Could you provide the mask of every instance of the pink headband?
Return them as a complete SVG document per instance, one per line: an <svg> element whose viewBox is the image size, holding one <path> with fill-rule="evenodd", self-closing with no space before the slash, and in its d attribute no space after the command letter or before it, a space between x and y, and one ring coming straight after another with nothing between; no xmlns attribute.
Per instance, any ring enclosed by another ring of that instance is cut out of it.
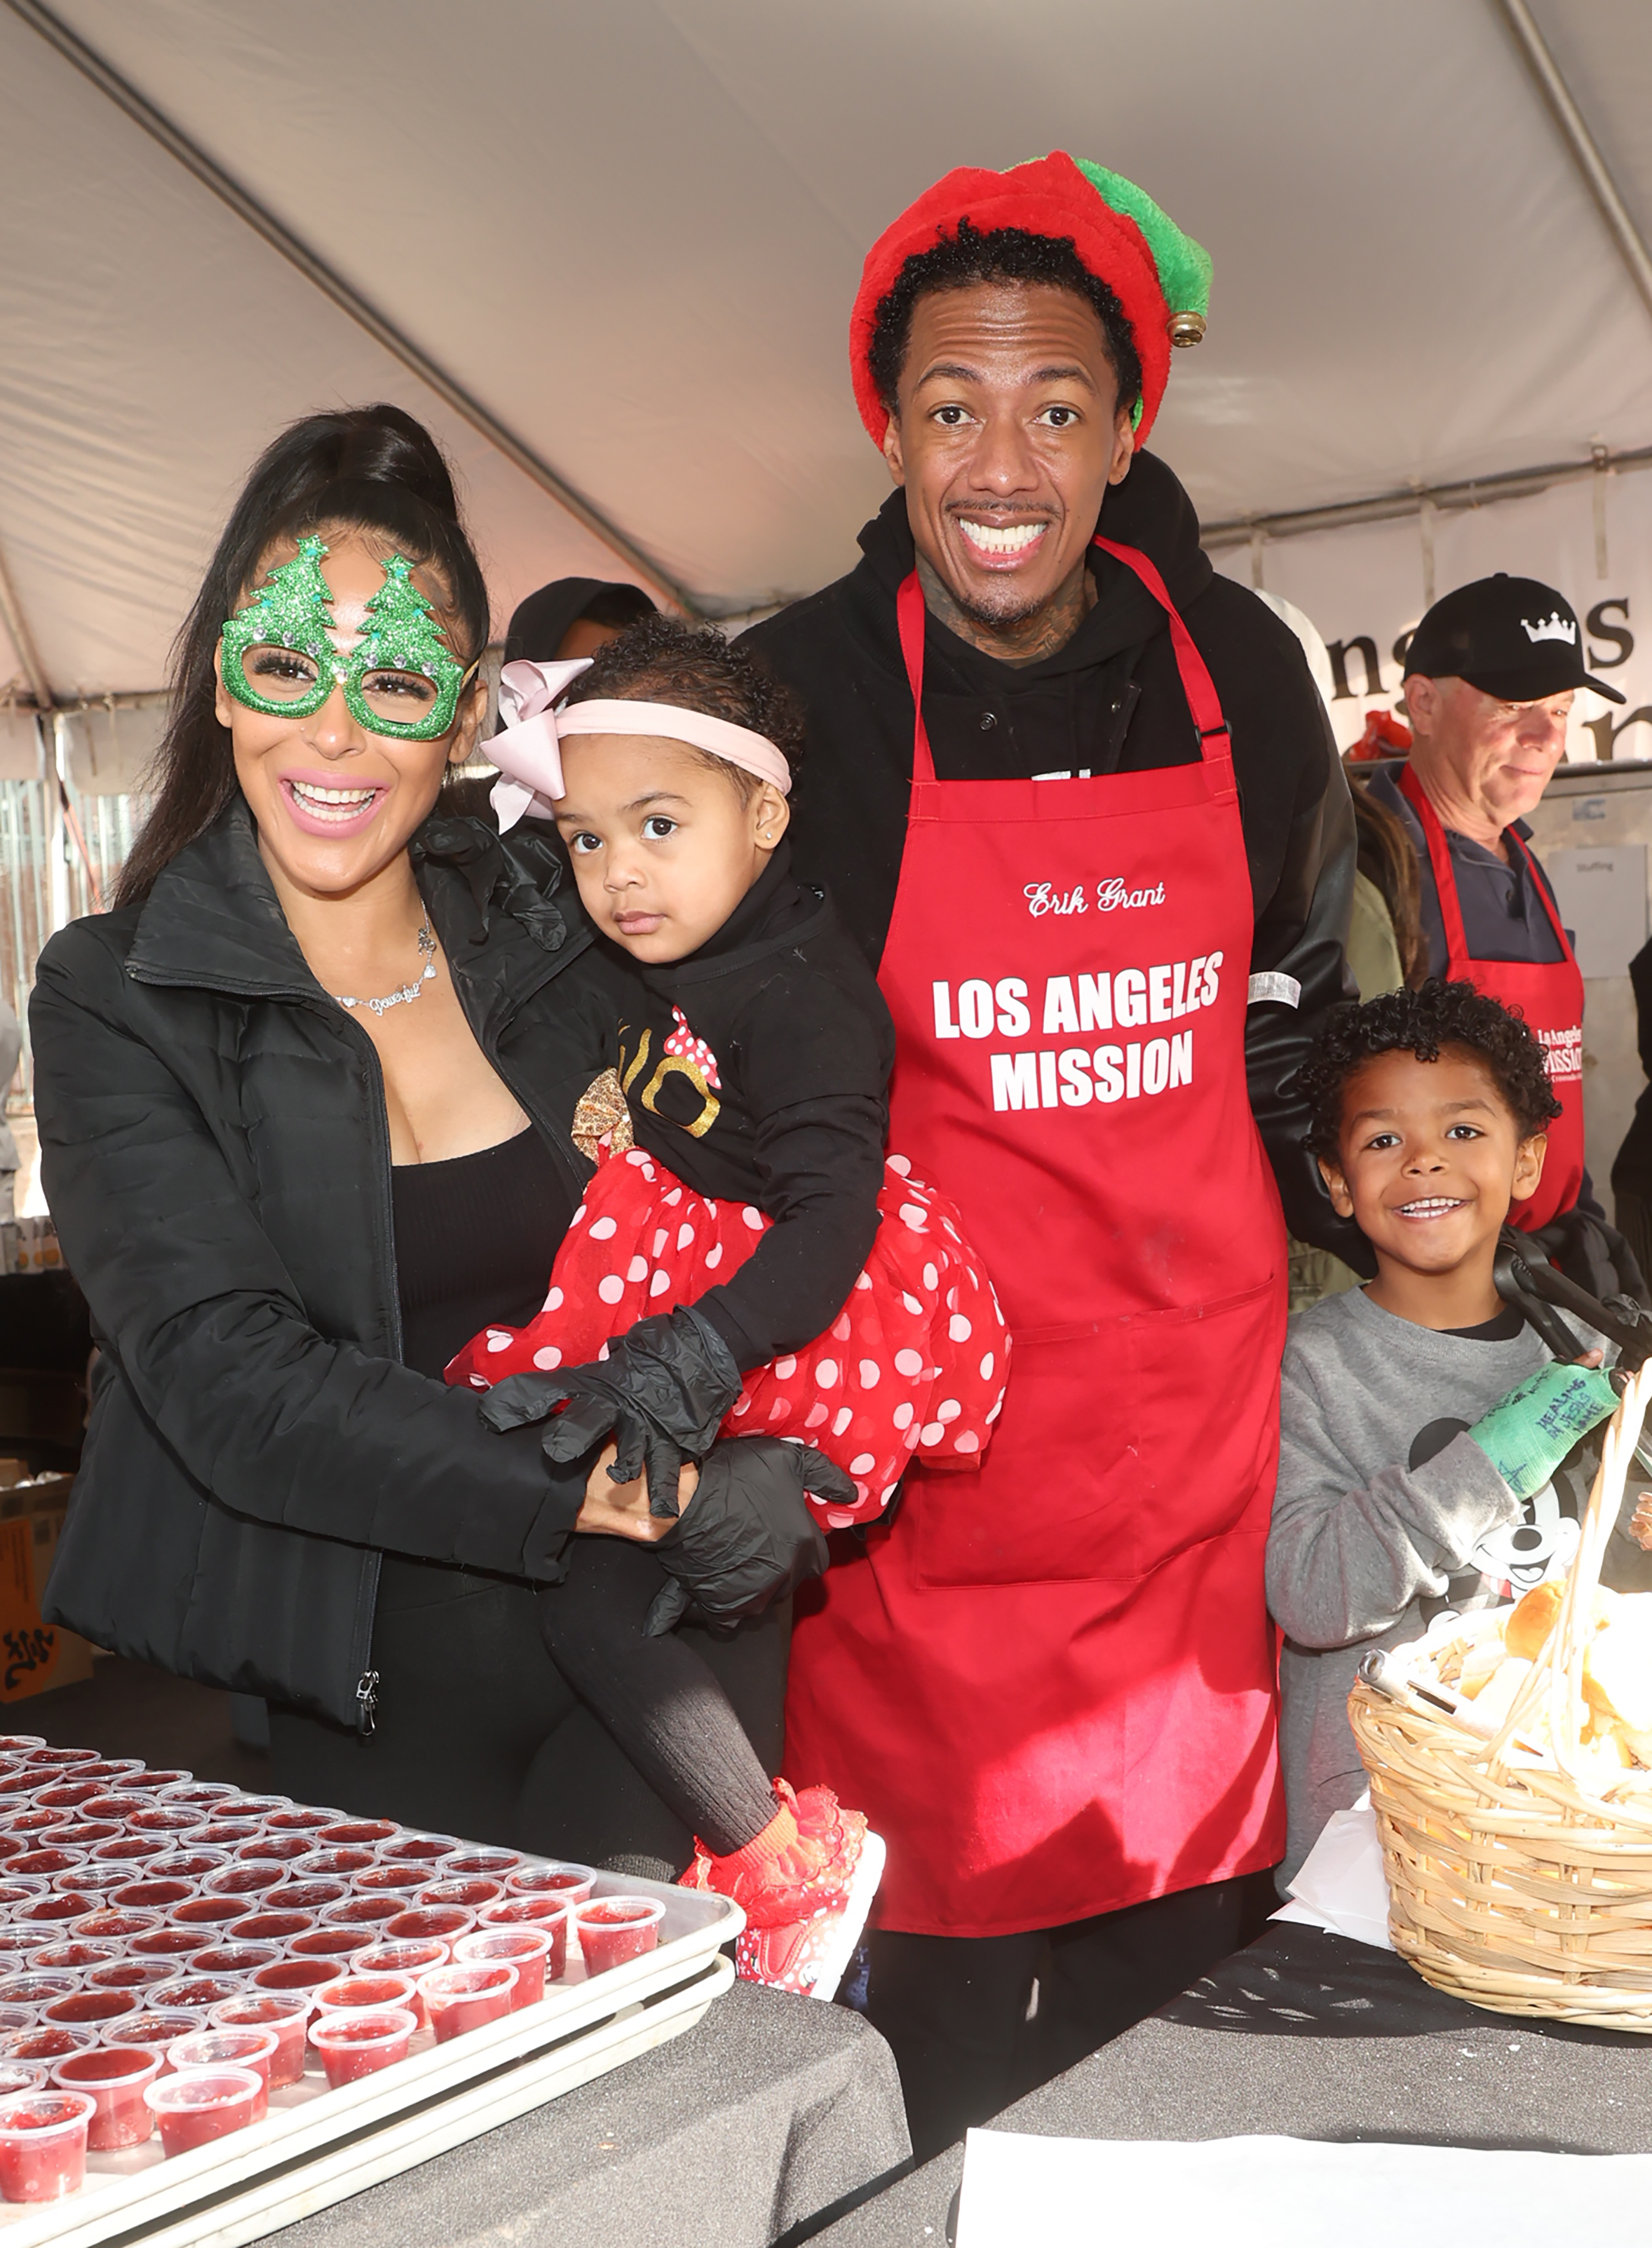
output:
<svg viewBox="0 0 1652 2248"><path fill-rule="evenodd" d="M558 713L553 705L576 676L589 668L589 658L547 663L518 660L504 666L499 682L499 706L507 725L485 744L485 752L501 770L490 796L503 833L531 810L538 817L553 817L555 802L566 797L559 738L581 734L655 736L684 742L773 785L783 795L790 792L792 772L783 754L768 737L721 719L670 704L627 700L592 700Z"/></svg>

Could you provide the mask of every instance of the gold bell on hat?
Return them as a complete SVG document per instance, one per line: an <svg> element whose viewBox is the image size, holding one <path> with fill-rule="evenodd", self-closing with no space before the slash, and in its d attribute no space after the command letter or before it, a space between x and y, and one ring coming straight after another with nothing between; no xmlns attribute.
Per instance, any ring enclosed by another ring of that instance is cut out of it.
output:
<svg viewBox="0 0 1652 2248"><path fill-rule="evenodd" d="M1195 311L1182 311L1172 314L1168 326L1172 346L1184 347L1197 345L1206 333L1206 321L1203 316Z"/></svg>

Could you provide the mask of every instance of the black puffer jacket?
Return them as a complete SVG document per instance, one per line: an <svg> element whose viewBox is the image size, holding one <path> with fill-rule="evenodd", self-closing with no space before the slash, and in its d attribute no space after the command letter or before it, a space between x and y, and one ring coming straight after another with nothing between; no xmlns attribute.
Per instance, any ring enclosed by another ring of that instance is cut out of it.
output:
<svg viewBox="0 0 1652 2248"><path fill-rule="evenodd" d="M1251 1102L1293 1231L1371 1271L1370 1251L1355 1228L1336 1217L1306 1144L1306 1107L1290 1082L1344 988L1344 952L1356 867L1352 808L1323 705L1294 635L1253 593L1217 573L1200 547L1197 515L1164 462L1144 453L1107 497L1100 526L1108 537L1143 550L1157 565L1213 677L1230 726L1255 913L1251 972L1278 971L1300 985L1299 1005L1254 1002L1247 1014L1246 1059ZM896 491L860 535L864 559L843 579L751 628L743 641L804 697L809 745L793 803L792 841L799 875L829 888L842 919L874 963L883 950L905 845L915 720L897 636L895 593L915 562L904 491ZM972 648L930 614L925 633L924 717L942 779L986 779L1081 770L1101 773L1162 768L1194 761L1200 752L1163 613L1125 565L1092 549L1096 600L1066 647L1037 663L1014 668Z"/></svg>
<svg viewBox="0 0 1652 2248"><path fill-rule="evenodd" d="M549 1470L535 1428L501 1436L483 1428L473 1400L401 1365L387 1127L378 1058L365 1031L323 994L289 929L258 854L250 815L240 802L163 872L146 904L74 923L45 949L31 1008L44 1182L68 1263L86 1294L101 1348L84 1460L47 1591L47 1614L103 1645L214 1685L263 1694L353 1724L371 1717L370 1648L380 1552L533 1579L551 1577L583 1495L584 1469ZM566 1136L579 1093L610 1062L617 1002L588 937L550 901L557 869L541 841L501 839L471 820L433 818L415 839L413 861L462 1004L482 1046L578 1186L589 1173Z"/></svg>

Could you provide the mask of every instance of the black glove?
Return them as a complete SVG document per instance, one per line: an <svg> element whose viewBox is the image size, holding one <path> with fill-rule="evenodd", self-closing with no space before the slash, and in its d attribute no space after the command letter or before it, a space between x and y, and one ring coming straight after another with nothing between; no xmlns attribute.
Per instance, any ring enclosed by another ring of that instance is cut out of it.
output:
<svg viewBox="0 0 1652 2248"><path fill-rule="evenodd" d="M1621 1292L1644 1306L1652 1306L1652 1300L1629 1241L1603 1219L1575 1207L1527 1236L1562 1274L1599 1300Z"/></svg>
<svg viewBox="0 0 1652 2248"><path fill-rule="evenodd" d="M852 1479L812 1447L757 1436L722 1443L705 1459L693 1498L675 1527L648 1550L674 1581L655 1596L646 1628L654 1636L672 1629L692 1604L715 1629L755 1614L829 1566L826 1538L805 1502L805 1491L848 1505L856 1495Z"/></svg>
<svg viewBox="0 0 1652 2248"><path fill-rule="evenodd" d="M616 1484L631 1483L646 1470L651 1516L675 1518L680 1472L685 1460L702 1461L710 1450L723 1420L741 1393L743 1376L722 1337L690 1306L681 1306L668 1315L645 1319L608 1345L607 1359L552 1373L519 1374L503 1380L480 1402L481 1417L497 1432L544 1420L566 1400L566 1408L549 1425L542 1445L547 1459L569 1463L613 1434L618 1454L607 1472Z"/></svg>

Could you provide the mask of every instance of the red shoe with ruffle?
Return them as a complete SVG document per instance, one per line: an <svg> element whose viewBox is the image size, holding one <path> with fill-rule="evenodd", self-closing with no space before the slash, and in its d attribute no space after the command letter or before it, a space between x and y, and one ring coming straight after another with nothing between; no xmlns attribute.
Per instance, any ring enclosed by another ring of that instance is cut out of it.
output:
<svg viewBox="0 0 1652 2248"><path fill-rule="evenodd" d="M685 1888L715 1891L741 1904L748 1923L737 1945L737 1969L741 1977L819 1999L832 1999L860 1936L884 1869L885 1848L881 1838L869 1831L865 1814L842 1810L830 1789L814 1786L797 1794L783 1779L774 1782L778 1807L774 1819L750 1844L723 1857L715 1856L696 1838L695 1860L679 1881Z"/></svg>

